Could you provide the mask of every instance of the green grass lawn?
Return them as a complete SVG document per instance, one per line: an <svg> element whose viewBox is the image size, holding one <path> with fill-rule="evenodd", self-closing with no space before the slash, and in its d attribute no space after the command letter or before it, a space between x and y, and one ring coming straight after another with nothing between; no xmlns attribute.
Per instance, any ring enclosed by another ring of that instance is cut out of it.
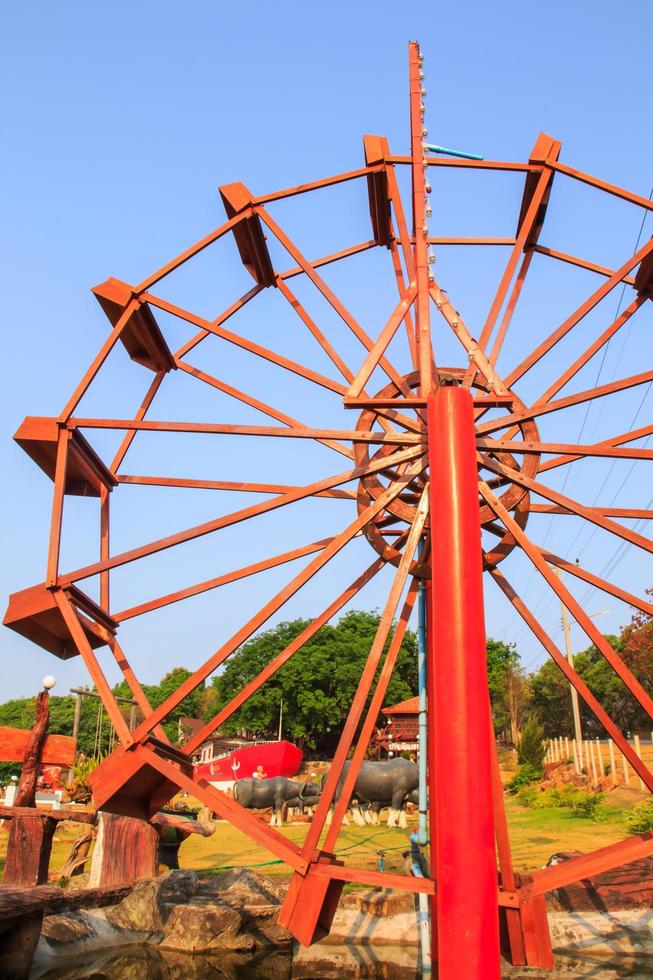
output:
<svg viewBox="0 0 653 980"><path fill-rule="evenodd" d="M543 866L551 855L560 850L590 851L630 836L624 821L624 813L645 797L640 792L622 787L606 795L602 808L602 819L597 821L579 816L572 811L560 809L528 809L511 796L505 796L515 871L528 872ZM226 822L218 821L215 833L207 839L194 834L182 844L180 851L180 866L202 872L233 866L254 867L264 873L274 875L289 875L289 869L263 848L256 845L243 833ZM416 814L408 820L408 830L388 829L386 825L358 827L352 823L342 827L336 847L337 853L348 865L369 870L379 870L379 850L384 850L384 870L395 872L403 872L402 851L409 848L409 832L416 827ZM58 827L54 841L50 869L55 877L69 853L73 842L83 831L82 825L66 824ZM309 824L299 823L281 828L283 835L300 845L305 838ZM0 833L0 869L4 864L8 823Z"/></svg>

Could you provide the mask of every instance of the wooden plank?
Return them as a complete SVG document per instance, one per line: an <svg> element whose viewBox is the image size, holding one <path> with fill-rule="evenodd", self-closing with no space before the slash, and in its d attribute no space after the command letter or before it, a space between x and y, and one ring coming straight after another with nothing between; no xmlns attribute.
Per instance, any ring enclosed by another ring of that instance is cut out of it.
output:
<svg viewBox="0 0 653 980"><path fill-rule="evenodd" d="M50 885L32 886L12 886L4 885L0 890L0 922L40 912L47 914L59 914L82 908L87 909L116 904L129 894L133 887L131 883L111 888L90 888L63 890L59 887Z"/></svg>
<svg viewBox="0 0 653 980"><path fill-rule="evenodd" d="M532 881L522 886L520 893L523 900L555 890L619 866L653 854L653 831L632 837L600 849L588 855L583 855L538 871L532 875Z"/></svg>
<svg viewBox="0 0 653 980"><path fill-rule="evenodd" d="M40 760L41 764L58 765L68 766L73 764L75 749L73 737L58 735L48 735L45 740ZM30 731L6 726L0 726L0 760L8 762L22 762L30 735Z"/></svg>

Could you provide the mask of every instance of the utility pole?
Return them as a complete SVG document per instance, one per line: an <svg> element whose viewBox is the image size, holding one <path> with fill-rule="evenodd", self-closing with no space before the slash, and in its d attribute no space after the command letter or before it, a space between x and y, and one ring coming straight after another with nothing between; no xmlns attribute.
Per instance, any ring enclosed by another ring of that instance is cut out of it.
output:
<svg viewBox="0 0 653 980"><path fill-rule="evenodd" d="M565 647L567 659L571 667L574 668L574 661L571 642L571 632L567 608L561 600L560 604L563 630L565 642ZM582 730L578 694L574 686L570 684L574 729L575 737L577 744L582 742ZM555 573L562 581L562 576L559 568L554 568Z"/></svg>
<svg viewBox="0 0 653 980"><path fill-rule="evenodd" d="M278 730L278 741L281 741L282 737L282 732L283 710L283 698L281 698L280 703L279 723Z"/></svg>

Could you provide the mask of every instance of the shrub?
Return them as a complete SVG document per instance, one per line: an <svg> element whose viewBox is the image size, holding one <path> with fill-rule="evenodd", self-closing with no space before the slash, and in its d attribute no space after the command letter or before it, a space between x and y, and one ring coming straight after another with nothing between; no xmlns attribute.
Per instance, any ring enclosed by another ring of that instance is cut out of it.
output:
<svg viewBox="0 0 653 980"><path fill-rule="evenodd" d="M535 716L530 716L523 725L518 750L518 760L521 765L528 764L540 772L543 768L545 753L544 736L544 729Z"/></svg>
<svg viewBox="0 0 653 980"><path fill-rule="evenodd" d="M521 765L518 772L506 785L506 790L512 794L516 794L520 789L540 780L543 774L542 768L537 768L528 763Z"/></svg>
<svg viewBox="0 0 653 980"><path fill-rule="evenodd" d="M653 800L650 800L634 807L630 812L625 815L626 824L629 830L634 834L644 833L653 830Z"/></svg>
<svg viewBox="0 0 653 980"><path fill-rule="evenodd" d="M524 787L518 792L518 800L522 805L536 809L560 808L572 810L577 815L588 819L597 820L601 819L602 815L599 809L603 794L590 792L570 786L563 787L553 787L540 791L534 788Z"/></svg>
<svg viewBox="0 0 653 980"><path fill-rule="evenodd" d="M87 757L81 754L72 768L73 778L71 783L67 788L67 794L70 801L85 803L90 802L92 793L89 779L90 775L102 760L103 756L97 758Z"/></svg>

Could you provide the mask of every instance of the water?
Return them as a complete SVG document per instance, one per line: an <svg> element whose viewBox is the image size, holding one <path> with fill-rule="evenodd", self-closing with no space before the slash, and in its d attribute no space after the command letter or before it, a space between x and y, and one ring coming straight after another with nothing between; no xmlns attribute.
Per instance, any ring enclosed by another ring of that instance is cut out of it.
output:
<svg viewBox="0 0 653 980"><path fill-rule="evenodd" d="M71 958L53 965L33 968L29 975L29 980L240 980L244 978L258 980L290 980L292 973L292 951L264 951L253 955L224 952L196 955L159 949L150 945L139 945Z"/></svg>

